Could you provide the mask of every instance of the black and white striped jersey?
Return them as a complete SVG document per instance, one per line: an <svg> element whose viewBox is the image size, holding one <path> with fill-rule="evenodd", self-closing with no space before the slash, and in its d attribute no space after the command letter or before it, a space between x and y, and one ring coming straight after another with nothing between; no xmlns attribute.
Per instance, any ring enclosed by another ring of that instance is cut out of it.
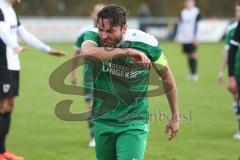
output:
<svg viewBox="0 0 240 160"><path fill-rule="evenodd" d="M14 54L13 49L14 47L18 47L17 40L17 29L20 24L20 23L11 5L4 1L5 0L0 0L0 31L1 29L0 38L0 67L5 69L14 70L18 70L20 69L20 65L19 58L17 54ZM10 41L9 41L3 38L10 38ZM10 37L5 37L8 36Z"/></svg>
<svg viewBox="0 0 240 160"><path fill-rule="evenodd" d="M178 25L178 28L176 37L177 41L178 41L182 43L187 43L185 44L192 43L195 39L196 41L197 27L197 23L200 19L200 10L196 7L192 7L194 8L184 8L181 12L180 21Z"/></svg>
<svg viewBox="0 0 240 160"><path fill-rule="evenodd" d="M23 25L21 25L21 24L11 4L10 4L5 0L0 0L0 67L1 69L16 70L16 71L20 70L20 63L18 54L14 53L14 48L19 47L18 43L18 39L22 40L31 46L45 52L49 52L51 48L50 47L39 40L25 29Z"/></svg>

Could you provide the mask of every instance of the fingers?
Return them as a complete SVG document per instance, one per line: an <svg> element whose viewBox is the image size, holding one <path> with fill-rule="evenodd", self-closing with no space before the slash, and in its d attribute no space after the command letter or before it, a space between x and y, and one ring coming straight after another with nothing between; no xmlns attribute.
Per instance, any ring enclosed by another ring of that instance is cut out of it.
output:
<svg viewBox="0 0 240 160"><path fill-rule="evenodd" d="M166 137L167 135L168 141L169 141L173 140L176 136L179 129L179 121L171 120L166 127L165 131Z"/></svg>
<svg viewBox="0 0 240 160"><path fill-rule="evenodd" d="M218 81L220 84L224 84L224 74L221 72L219 72L218 77L217 76Z"/></svg>
<svg viewBox="0 0 240 160"><path fill-rule="evenodd" d="M173 134L172 130L168 124L165 130L165 134L167 137L168 141L172 140L173 136ZM170 133L170 131L171 131L171 132Z"/></svg>
<svg viewBox="0 0 240 160"><path fill-rule="evenodd" d="M236 87L228 86L228 91L233 94L236 94L237 92L237 91Z"/></svg>
<svg viewBox="0 0 240 160"><path fill-rule="evenodd" d="M61 57L66 55L66 53L62 51L55 49L51 49L49 53L50 54L54 56Z"/></svg>
<svg viewBox="0 0 240 160"><path fill-rule="evenodd" d="M177 133L178 132L172 129L171 130L171 134L168 140L169 141L173 140L176 136Z"/></svg>
<svg viewBox="0 0 240 160"><path fill-rule="evenodd" d="M237 89L236 85L232 84L229 84L228 87L228 91L233 94L236 94L237 93Z"/></svg>
<svg viewBox="0 0 240 160"><path fill-rule="evenodd" d="M169 141L173 140L176 136L177 134L177 130L174 130L172 127L168 126L167 126L165 130L165 133L168 138L168 142Z"/></svg>
<svg viewBox="0 0 240 160"><path fill-rule="evenodd" d="M141 62L139 63L143 63L141 65L145 68L150 68L151 64L151 62L149 58L145 55L141 55L140 59L141 57Z"/></svg>
<svg viewBox="0 0 240 160"><path fill-rule="evenodd" d="M56 51L51 54L59 57L67 55L63 52L61 51L60 51Z"/></svg>

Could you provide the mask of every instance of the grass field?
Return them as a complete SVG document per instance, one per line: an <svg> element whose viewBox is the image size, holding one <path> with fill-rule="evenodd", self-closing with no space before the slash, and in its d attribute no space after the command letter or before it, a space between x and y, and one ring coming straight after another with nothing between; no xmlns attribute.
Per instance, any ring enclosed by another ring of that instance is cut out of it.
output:
<svg viewBox="0 0 240 160"><path fill-rule="evenodd" d="M236 130L237 126L231 107L231 97L226 90L226 86L219 85L216 80L221 55L223 47L223 43L209 44L201 44L199 50L199 63L200 81L196 82L187 81L186 77L188 73L187 64L184 57L180 52L180 47L173 43L163 41L162 45L168 58L169 63L175 76L178 88L179 96L179 102L181 109L181 114L185 115L181 123L181 130L175 140L169 143L164 135L165 126L167 121L164 120L152 121L151 126L147 149L145 155L146 160L240 160L240 142L232 139L233 134ZM58 58L52 57L42 54L36 50L30 49L25 53L21 55L21 59L22 63L20 96L17 100L17 106L13 115L13 122L11 131L8 142L8 148L22 156L27 160L95 160L95 150L87 147L89 137L86 122L65 122L60 120L55 116L54 109L57 102L64 99L74 99L73 110L75 112L85 110L85 105L82 97L61 94L54 91L50 88L48 83L49 77L55 68L71 57L72 53L72 45L68 44L57 44L53 46L68 51L68 55L64 58ZM169 111L165 96L150 98L150 109L151 113L158 113L160 111L167 114Z"/></svg>

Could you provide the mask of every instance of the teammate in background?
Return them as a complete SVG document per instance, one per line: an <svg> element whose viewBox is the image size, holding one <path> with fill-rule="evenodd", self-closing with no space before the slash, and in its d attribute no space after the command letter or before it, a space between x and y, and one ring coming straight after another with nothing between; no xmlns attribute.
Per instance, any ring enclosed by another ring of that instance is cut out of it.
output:
<svg viewBox="0 0 240 160"><path fill-rule="evenodd" d="M237 24L240 19L240 1L237 1L235 7L235 16L237 20L228 27L225 35L224 46L224 50L222 56L221 63L218 75L218 79L219 83L223 84L224 82L224 73L227 63L228 52L230 47L230 42L235 32L237 25Z"/></svg>
<svg viewBox="0 0 240 160"><path fill-rule="evenodd" d="M218 75L218 80L222 85L224 82L224 72L227 64L228 54L230 46L230 42L233 37L234 34L236 30L238 22L240 19L240 0L238 0L235 5L235 16L238 21L235 22L228 27L226 34L225 40L225 44L223 53L221 63L220 69ZM233 97L233 107L235 114L237 110L237 108L238 93L234 92ZM238 131L234 136L234 138L239 139L240 139L240 136Z"/></svg>
<svg viewBox="0 0 240 160"><path fill-rule="evenodd" d="M240 42L240 21L238 21L238 24L235 30L234 36L230 42L230 47L228 55L228 71L229 75L228 86L228 90L234 95L238 95L237 98L237 102L234 107L234 110L237 118L238 124L238 131L234 134L234 138L240 140L240 96L240 73L240 52L239 48Z"/></svg>
<svg viewBox="0 0 240 160"><path fill-rule="evenodd" d="M25 42L31 46L40 50L48 53L55 56L61 56L65 55L63 52L53 49L39 40L25 29L25 28L20 22L12 6L16 3L20 3L20 0L0 0L0 160L23 160L23 158L16 155L7 150L5 146L8 132L9 132L11 120L11 114L15 105L15 97L18 96L19 86L19 73L20 67L19 54L24 50L17 42L18 38L20 38Z"/></svg>
<svg viewBox="0 0 240 160"><path fill-rule="evenodd" d="M197 39L196 39L198 28L198 22L200 19L200 10L195 5L195 0L185 0L185 8L181 11L180 20L179 24L178 25L176 36L176 40L177 42L182 44L183 52L186 54L190 70L190 74L188 77L189 80L197 81L199 78L197 71L198 62L197 53Z"/></svg>
<svg viewBox="0 0 240 160"><path fill-rule="evenodd" d="M84 91L85 99L88 110L91 110L92 106L92 92L93 84L91 68L87 68L91 65L87 65L89 62L86 60L84 60L84 66L83 73L84 81L83 79ZM75 71L74 69L78 64L79 60L80 50L83 40L85 32L89 31L93 29L93 27L85 27L80 30L75 46L73 56L72 64L73 70L71 74L71 83L74 85L78 84L77 83L76 69ZM91 140L90 141L88 145L90 147L95 147L95 143L93 131L92 115L89 115L88 126L90 133ZM91 13L91 17L92 17L94 23L94 27L96 28L97 14L104 6L105 5L100 3L95 5Z"/></svg>
<svg viewBox="0 0 240 160"><path fill-rule="evenodd" d="M81 54L86 58L90 60L92 68L94 80L93 101L93 114L94 132L96 143L96 155L98 160L140 160L144 159L144 153L146 145L149 128L149 118L147 94L148 89L149 69L151 64L162 80L168 82L162 84L170 105L172 116L166 128L166 133L169 137L167 138L171 140L175 137L179 128L179 112L177 98L176 85L162 49L161 49L157 40L151 35L136 29L127 29L127 12L123 7L115 5L108 5L99 12L97 22L98 32L90 31L84 34L84 41L81 47ZM173 87L172 91L168 84Z"/></svg>

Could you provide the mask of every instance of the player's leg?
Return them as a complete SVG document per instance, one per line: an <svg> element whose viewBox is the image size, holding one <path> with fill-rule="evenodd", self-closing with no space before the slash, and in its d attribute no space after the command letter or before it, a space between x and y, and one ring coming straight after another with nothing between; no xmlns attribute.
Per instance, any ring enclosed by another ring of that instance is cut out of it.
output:
<svg viewBox="0 0 240 160"><path fill-rule="evenodd" d="M143 160L144 158L144 153L146 148L148 133L149 129L149 125L145 124L141 124L143 125L136 125L130 126L125 130L127 131L122 132L118 137L116 145L117 156L117 160Z"/></svg>
<svg viewBox="0 0 240 160"><path fill-rule="evenodd" d="M238 131L234 134L233 138L236 139L240 140L240 99L239 94L238 92L238 97L236 101L236 102L233 103L233 109L236 116L237 121L238 125Z"/></svg>
<svg viewBox="0 0 240 160"><path fill-rule="evenodd" d="M197 56L196 52L192 52L188 54L188 60L190 71L192 75L197 75Z"/></svg>
<svg viewBox="0 0 240 160"><path fill-rule="evenodd" d="M5 146L6 136L6 130L5 117L5 113L7 107L8 109L8 97L9 97L11 92L10 92L12 87L11 78L12 78L9 70L5 69L0 69L0 154L4 153L6 150Z"/></svg>
<svg viewBox="0 0 240 160"><path fill-rule="evenodd" d="M6 98L1 98L0 101L0 154L3 154L6 150L5 144L6 140L6 132L5 127L6 129L5 120L5 108L7 108L8 103L8 99Z"/></svg>
<svg viewBox="0 0 240 160"><path fill-rule="evenodd" d="M198 63L197 59L198 59L196 51L197 49L195 45L193 44L185 44L184 49L184 53L186 53L187 58L190 71L190 74L188 78L190 80L196 80L194 81L198 80L197 67L197 61Z"/></svg>
<svg viewBox="0 0 240 160"><path fill-rule="evenodd" d="M96 144L96 159L99 160L117 160L116 153L116 144L117 134L113 132L117 130L115 127L108 125L103 124L98 122L94 122L94 133Z"/></svg>
<svg viewBox="0 0 240 160"><path fill-rule="evenodd" d="M236 98L236 103L234 103L233 110L234 108L234 113L235 113L238 124L238 131L234 134L234 138L240 140L240 51L239 49L236 56L235 71L235 77L237 84L238 89L236 90L238 90L238 94L234 96L238 98Z"/></svg>
<svg viewBox="0 0 240 160"><path fill-rule="evenodd" d="M0 95L2 95L7 98L4 99L2 106L4 106L3 113L3 128L2 135L1 135L3 139L4 151L1 155L2 156L6 158L8 160L23 160L23 158L16 155L7 150L6 151L5 145L10 128L11 122L11 114L14 108L15 104L15 97L18 96L19 88L19 71L16 71L4 70L4 78L0 82L2 86L2 92L0 92Z"/></svg>
<svg viewBox="0 0 240 160"><path fill-rule="evenodd" d="M95 147L94 131L94 128L92 116L92 112L89 112L87 123L88 123L88 127L90 135L91 140L90 141L88 145L90 147ZM92 102L93 104L92 98L88 100L86 100L86 104L89 111L91 111L92 107Z"/></svg>
<svg viewBox="0 0 240 160"><path fill-rule="evenodd" d="M94 131L92 116L92 112L89 112L87 123L88 123L88 127L91 139L88 145L90 147L95 147ZM84 91L86 106L89 111L93 110L92 109L93 98L92 97L92 90L87 88L88 87L85 87Z"/></svg>
<svg viewBox="0 0 240 160"><path fill-rule="evenodd" d="M238 125L238 130L234 135L234 139L236 139L240 140L240 75L236 74L238 75L235 75L236 81L237 81L238 89L238 94L235 95L236 98L237 96L235 103L232 104L234 104L233 106L234 112L236 116L236 118Z"/></svg>
<svg viewBox="0 0 240 160"><path fill-rule="evenodd" d="M15 97L10 97L12 98L8 98L3 102L5 107L3 117L3 123L2 132L0 138L0 142L1 156L5 158L7 159L5 160L23 160L23 158L16 155L7 150L5 145L7 138L8 133L9 133L11 122L11 113L14 107L15 103Z"/></svg>
<svg viewBox="0 0 240 160"><path fill-rule="evenodd" d="M9 132L11 123L11 114L15 106L15 97L18 96L19 88L19 71L9 71L9 83L10 87L9 89L7 101L6 104L7 102L4 112L4 121L5 125L6 135L6 137Z"/></svg>

